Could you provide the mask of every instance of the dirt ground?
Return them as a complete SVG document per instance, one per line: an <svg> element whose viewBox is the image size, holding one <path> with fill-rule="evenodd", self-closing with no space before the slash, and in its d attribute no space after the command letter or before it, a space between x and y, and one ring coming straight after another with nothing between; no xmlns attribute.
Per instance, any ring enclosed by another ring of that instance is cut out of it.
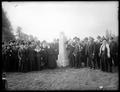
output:
<svg viewBox="0 0 120 92"><path fill-rule="evenodd" d="M9 90L117 90L118 88L118 73L106 73L99 70L94 70L86 68L77 69L71 68L58 68L56 69L47 69L40 71L36 71L24 73L7 73L8 89ZM100 89L100 86L104 88L102 89Z"/></svg>

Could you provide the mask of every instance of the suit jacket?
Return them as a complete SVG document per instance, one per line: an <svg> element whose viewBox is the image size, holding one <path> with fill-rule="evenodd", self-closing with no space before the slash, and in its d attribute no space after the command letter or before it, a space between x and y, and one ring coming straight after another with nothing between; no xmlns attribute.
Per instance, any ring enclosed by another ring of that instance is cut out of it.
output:
<svg viewBox="0 0 120 92"><path fill-rule="evenodd" d="M99 55L101 43L96 42L95 45L95 55L98 56Z"/></svg>
<svg viewBox="0 0 120 92"><path fill-rule="evenodd" d="M91 55L95 54L95 43L93 42L94 43L89 43L87 48L88 56L93 56Z"/></svg>
<svg viewBox="0 0 120 92"><path fill-rule="evenodd" d="M118 51L117 48L118 50L117 43L113 41L112 41L109 46L110 46L110 51L111 55L115 55Z"/></svg>

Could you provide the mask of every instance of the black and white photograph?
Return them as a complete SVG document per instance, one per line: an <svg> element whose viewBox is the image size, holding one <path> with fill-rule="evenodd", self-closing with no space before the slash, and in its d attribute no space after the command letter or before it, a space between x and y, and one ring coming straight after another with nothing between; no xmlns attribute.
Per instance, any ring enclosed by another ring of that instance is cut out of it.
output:
<svg viewBox="0 0 120 92"><path fill-rule="evenodd" d="M119 7L119 1L57 1L10 1L2 1L2 63L2 90L8 90L12 91L21 90L25 91L28 90L42 90L46 91L51 90L86 90L119 90L119 70L118 49L119 25L119 13L118 15Z"/></svg>

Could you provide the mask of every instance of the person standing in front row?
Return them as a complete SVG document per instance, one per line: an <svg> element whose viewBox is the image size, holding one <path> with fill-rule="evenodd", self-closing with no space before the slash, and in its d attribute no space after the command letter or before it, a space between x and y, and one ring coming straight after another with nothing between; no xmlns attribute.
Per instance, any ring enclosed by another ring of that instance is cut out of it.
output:
<svg viewBox="0 0 120 92"><path fill-rule="evenodd" d="M41 56L40 58L41 54L41 49L39 45L37 45L35 49L36 53L36 58L37 64L36 68L37 66L37 70L41 70Z"/></svg>
<svg viewBox="0 0 120 92"><path fill-rule="evenodd" d="M98 35L97 40L95 43L95 63L96 69L100 69L100 59L99 52L101 44L101 37L99 36Z"/></svg>
<svg viewBox="0 0 120 92"><path fill-rule="evenodd" d="M57 67L56 58L57 60L56 55L56 54L53 44L49 44L51 45L48 45L48 63L47 64L48 68L53 69Z"/></svg>
<svg viewBox="0 0 120 92"><path fill-rule="evenodd" d="M85 67L88 67L88 39L89 38L85 37L84 40L85 45L84 43L84 48L85 52L84 55Z"/></svg>
<svg viewBox="0 0 120 92"><path fill-rule="evenodd" d="M118 49L117 51L118 46L117 48L117 44L114 40L112 36L109 40L110 54L111 58L110 56L110 62L109 60L110 64L110 67L108 68L112 68L113 66L113 70L118 64L117 59L117 55ZM110 70L110 72L111 72L111 71Z"/></svg>
<svg viewBox="0 0 120 92"><path fill-rule="evenodd" d="M95 49L94 38L90 37L89 38L89 42L87 50L88 48L87 52L88 50L88 64L89 68L94 69L95 68L95 64L94 59Z"/></svg>
<svg viewBox="0 0 120 92"><path fill-rule="evenodd" d="M102 44L100 48L100 54L99 52L101 59L101 70L107 72L108 72L108 68L110 55L110 49L109 44L108 44L106 39L104 37Z"/></svg>
<svg viewBox="0 0 120 92"><path fill-rule="evenodd" d="M71 68L74 67L74 54L73 56L74 48L75 48L71 39L68 43L67 48L68 51L69 49L69 53L68 57L70 62L70 66Z"/></svg>
<svg viewBox="0 0 120 92"><path fill-rule="evenodd" d="M24 59L24 55L23 52L24 52L23 48L23 44L22 43L19 47L18 52L18 57L19 61L18 70L19 72L23 72Z"/></svg>

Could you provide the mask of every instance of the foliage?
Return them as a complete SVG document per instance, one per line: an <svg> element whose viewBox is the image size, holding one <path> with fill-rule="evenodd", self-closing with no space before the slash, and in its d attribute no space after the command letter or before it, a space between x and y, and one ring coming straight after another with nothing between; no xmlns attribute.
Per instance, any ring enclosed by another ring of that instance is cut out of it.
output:
<svg viewBox="0 0 120 92"><path fill-rule="evenodd" d="M5 42L9 42L11 40L15 40L15 37L12 31L12 27L10 22L7 16L7 14L2 8L2 41Z"/></svg>
<svg viewBox="0 0 120 92"><path fill-rule="evenodd" d="M22 28L19 26L18 25L17 30L16 34L17 32L16 38L20 40L31 41L38 41L37 37L32 36L34 35L29 35L22 32Z"/></svg>

